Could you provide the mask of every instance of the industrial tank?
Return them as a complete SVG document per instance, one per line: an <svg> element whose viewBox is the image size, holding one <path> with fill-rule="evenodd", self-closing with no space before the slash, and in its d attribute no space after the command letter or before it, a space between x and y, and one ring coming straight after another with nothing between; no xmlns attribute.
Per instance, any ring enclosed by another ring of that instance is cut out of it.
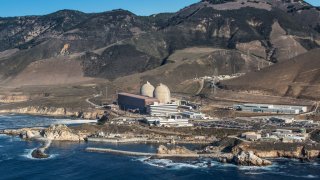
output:
<svg viewBox="0 0 320 180"><path fill-rule="evenodd" d="M159 103L163 103L166 104L171 102L171 96L169 88L165 85L160 83L156 88L154 91L154 97L158 99L161 102Z"/></svg>
<svg viewBox="0 0 320 180"><path fill-rule="evenodd" d="M153 86L148 82L142 86L140 90L140 94L144 96L153 97L154 90L155 90L154 86Z"/></svg>

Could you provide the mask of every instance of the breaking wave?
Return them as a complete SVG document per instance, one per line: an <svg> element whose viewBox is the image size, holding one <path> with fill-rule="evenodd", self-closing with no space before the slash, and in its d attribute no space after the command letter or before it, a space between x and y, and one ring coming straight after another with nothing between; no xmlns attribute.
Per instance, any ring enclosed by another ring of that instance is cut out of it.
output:
<svg viewBox="0 0 320 180"><path fill-rule="evenodd" d="M173 170L177 170L185 168L199 169L200 168L207 168L211 166L212 164L212 162L204 161L198 161L180 162L174 162L173 160L167 159L151 159L148 157L143 157L145 158L141 158L135 159L146 164L156 167L169 169Z"/></svg>

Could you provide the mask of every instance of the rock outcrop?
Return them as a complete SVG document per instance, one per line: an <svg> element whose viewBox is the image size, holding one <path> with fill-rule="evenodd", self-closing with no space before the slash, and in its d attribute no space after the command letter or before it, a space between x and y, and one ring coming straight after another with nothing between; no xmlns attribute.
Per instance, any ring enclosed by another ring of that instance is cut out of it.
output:
<svg viewBox="0 0 320 180"><path fill-rule="evenodd" d="M31 98L29 96L23 95L0 95L0 102L3 103L10 103L23 102L27 101Z"/></svg>
<svg viewBox="0 0 320 180"><path fill-rule="evenodd" d="M73 133L71 129L70 129L65 125L51 125L50 127L42 131L41 133L43 137L50 140L67 141L79 141L83 140L84 137L81 137L80 135Z"/></svg>
<svg viewBox="0 0 320 180"><path fill-rule="evenodd" d="M235 156L234 157L233 162L238 165L247 166L267 166L272 164L272 162L268 160L262 159L257 156L252 152L254 151L247 151L249 152L242 151L241 153Z"/></svg>
<svg viewBox="0 0 320 180"><path fill-rule="evenodd" d="M177 154L196 154L196 153L184 147L176 146L174 148L170 149L163 145L160 145L157 152L159 154L172 154L170 155Z"/></svg>
<svg viewBox="0 0 320 180"><path fill-rule="evenodd" d="M81 112L73 110L70 110L66 108L60 107L62 108L50 107L33 106L30 106L26 107L11 109L4 109L0 110L0 113L8 113L27 114L36 115L55 116L74 117L76 117L86 119L99 119L104 113L104 111L94 110L93 111Z"/></svg>
<svg viewBox="0 0 320 180"><path fill-rule="evenodd" d="M69 128L65 125L51 125L50 127L46 128L30 128L2 130L0 133L9 135L18 136L19 136L24 139L33 139L43 141L83 141L85 137L87 137L88 133L74 132Z"/></svg>
<svg viewBox="0 0 320 180"><path fill-rule="evenodd" d="M252 151L253 151L255 155L261 158L277 158L282 157L286 158L305 159L312 159L319 158L320 156L320 145L318 144L295 143L284 143L278 142L280 143L259 143L248 145L241 145L233 148L233 154L236 154L243 151L247 152Z"/></svg>
<svg viewBox="0 0 320 180"><path fill-rule="evenodd" d="M44 159L49 158L49 155L45 154L44 152L39 149L35 149L32 153L33 154L31 154L33 158L40 159Z"/></svg>
<svg viewBox="0 0 320 180"><path fill-rule="evenodd" d="M41 159L50 157L49 156L49 155L44 152L50 147L52 141L82 141L86 138L87 134L85 133L76 133L74 132L69 128L65 125L51 125L50 127L46 128L27 128L12 130L4 130L0 131L0 133L4 134L17 136L18 134L21 138L25 139L38 141L42 143L42 145L38 148L34 150L31 154L33 158Z"/></svg>

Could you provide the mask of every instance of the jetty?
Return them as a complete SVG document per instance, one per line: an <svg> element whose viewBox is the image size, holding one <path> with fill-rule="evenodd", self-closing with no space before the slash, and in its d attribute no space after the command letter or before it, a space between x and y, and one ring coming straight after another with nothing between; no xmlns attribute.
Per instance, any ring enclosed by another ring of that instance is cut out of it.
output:
<svg viewBox="0 0 320 180"><path fill-rule="evenodd" d="M123 155L132 156L148 156L162 158L198 158L202 157L219 158L229 158L233 156L233 155L228 153L222 154L218 153L206 154L199 154L195 153L183 154L168 154L150 153L139 152L129 151L118 150L107 148L99 148L89 147L85 149L85 150L89 152L108 153Z"/></svg>
<svg viewBox="0 0 320 180"><path fill-rule="evenodd" d="M88 137L87 136L86 141L91 142L95 142L114 143L122 143L124 144L129 143L127 144L134 143L151 143L155 144L162 143L171 143L172 141L172 139L157 139L139 138L102 138ZM180 144L207 144L211 142L212 141L191 141L179 140L175 140L175 143Z"/></svg>

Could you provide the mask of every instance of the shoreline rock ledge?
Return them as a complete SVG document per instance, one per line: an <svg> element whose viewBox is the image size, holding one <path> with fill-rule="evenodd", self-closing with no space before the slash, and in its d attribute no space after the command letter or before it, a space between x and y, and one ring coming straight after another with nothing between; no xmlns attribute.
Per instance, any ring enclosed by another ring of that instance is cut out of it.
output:
<svg viewBox="0 0 320 180"><path fill-rule="evenodd" d="M189 150L184 147L177 146L173 148L170 149L163 145L160 145L157 150L157 154L161 155L162 154L174 155L178 154L191 155L196 154L196 153L190 150Z"/></svg>
<svg viewBox="0 0 320 180"><path fill-rule="evenodd" d="M255 155L253 151L243 151L236 155L234 156L233 161L236 165L247 166L267 166L272 165L272 162L268 160L263 159Z"/></svg>

